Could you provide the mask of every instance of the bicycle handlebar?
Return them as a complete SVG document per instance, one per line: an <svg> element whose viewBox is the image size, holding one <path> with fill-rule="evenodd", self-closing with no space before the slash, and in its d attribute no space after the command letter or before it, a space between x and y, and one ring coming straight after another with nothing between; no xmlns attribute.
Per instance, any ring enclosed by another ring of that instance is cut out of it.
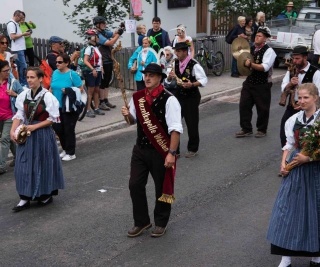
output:
<svg viewBox="0 0 320 267"><path fill-rule="evenodd" d="M197 39L198 42L203 42L207 40L209 40L213 42L217 41L217 36L208 36L201 38Z"/></svg>

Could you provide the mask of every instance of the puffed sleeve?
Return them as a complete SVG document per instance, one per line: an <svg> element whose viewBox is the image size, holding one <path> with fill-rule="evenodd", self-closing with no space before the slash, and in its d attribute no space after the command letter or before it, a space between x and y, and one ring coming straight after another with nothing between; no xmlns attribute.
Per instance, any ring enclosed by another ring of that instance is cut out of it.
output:
<svg viewBox="0 0 320 267"><path fill-rule="evenodd" d="M285 128L286 140L287 140L286 145L281 149L284 150L290 150L294 148L295 142L294 133L293 129L298 115L300 113L296 113L298 114L295 114L288 119L285 124Z"/></svg>
<svg viewBox="0 0 320 267"><path fill-rule="evenodd" d="M25 122L26 118L25 114L24 109L23 103L26 97L28 90L24 90L19 94L18 95L16 99L15 106L17 109L17 111L13 117L12 120L14 119L18 119L24 122Z"/></svg>
<svg viewBox="0 0 320 267"><path fill-rule="evenodd" d="M46 119L59 124L60 121L59 108L59 103L57 99L52 93L48 92L47 92L44 97L44 101L46 106L46 110L49 114L49 117Z"/></svg>

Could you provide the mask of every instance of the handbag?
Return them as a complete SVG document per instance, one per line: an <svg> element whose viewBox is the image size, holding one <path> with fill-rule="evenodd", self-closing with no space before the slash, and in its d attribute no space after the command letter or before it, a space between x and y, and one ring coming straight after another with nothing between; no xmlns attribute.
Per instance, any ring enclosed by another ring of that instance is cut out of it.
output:
<svg viewBox="0 0 320 267"><path fill-rule="evenodd" d="M31 135L31 131L28 131L27 129L27 125L31 123L32 121L38 106L41 101L44 98L45 92L37 101L32 110L28 120L27 124L22 124L17 127L15 131L15 137L17 141L18 144L20 145L25 143L27 139L27 137Z"/></svg>

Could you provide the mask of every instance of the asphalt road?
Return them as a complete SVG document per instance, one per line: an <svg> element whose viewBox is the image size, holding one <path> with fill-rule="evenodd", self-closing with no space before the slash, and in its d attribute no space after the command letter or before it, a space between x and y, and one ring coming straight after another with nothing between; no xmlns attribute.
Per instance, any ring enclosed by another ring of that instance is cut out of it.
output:
<svg viewBox="0 0 320 267"><path fill-rule="evenodd" d="M252 137L241 139L234 138L234 133L239 130L239 122L237 96L208 102L201 107L201 119L200 124L201 140L199 156L191 159L179 158L175 189L176 201L173 206L172 214L166 235L156 239L150 237L148 232L134 239L127 238L126 233L133 225L128 185L130 156L135 139L135 126L79 142L77 148L77 159L70 162L63 162L66 186L48 207L37 207L35 203L29 210L14 214L11 209L18 201L12 169L4 175L0 176L0 266L138 266L175 266L194 267L198 266L237 267L265 267L278 266L281 257L270 255L266 234L269 218L281 179L277 177L281 153L279 135L280 120L285 108L278 106L279 94L279 83L273 86L273 95L269 130L266 137L260 139ZM154 204L154 186L150 178L147 188L151 215ZM308 266L308 259L293 259L294 266ZM187 135L183 134L181 144L181 152L185 154Z"/></svg>

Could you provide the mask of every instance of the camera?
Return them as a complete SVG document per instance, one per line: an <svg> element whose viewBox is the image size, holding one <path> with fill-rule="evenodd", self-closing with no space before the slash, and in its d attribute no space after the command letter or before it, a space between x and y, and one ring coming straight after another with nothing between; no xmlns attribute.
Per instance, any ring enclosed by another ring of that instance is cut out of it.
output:
<svg viewBox="0 0 320 267"><path fill-rule="evenodd" d="M125 27L125 23L123 22L121 22L118 28L117 33L120 35L124 34L122 33L127 29Z"/></svg>
<svg viewBox="0 0 320 267"><path fill-rule="evenodd" d="M29 29L25 32L30 32L28 33L32 34L32 31L33 30Z"/></svg>

